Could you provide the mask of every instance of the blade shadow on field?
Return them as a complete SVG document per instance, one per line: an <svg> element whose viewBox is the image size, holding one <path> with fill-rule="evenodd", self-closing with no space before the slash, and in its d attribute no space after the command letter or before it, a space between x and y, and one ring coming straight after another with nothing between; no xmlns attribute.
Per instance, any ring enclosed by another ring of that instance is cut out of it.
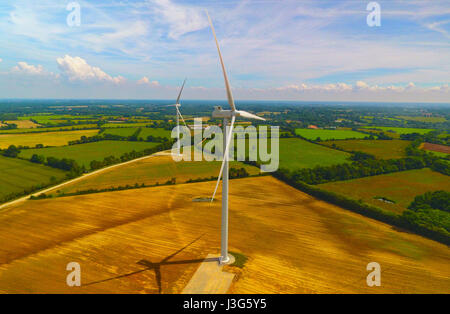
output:
<svg viewBox="0 0 450 314"><path fill-rule="evenodd" d="M143 269L132 272L109 278L88 283L82 286L89 286L131 276L153 269L155 273L155 277L158 287L158 293L161 294L162 292L162 285L161 266L166 265L173 265L192 264L206 262L217 262L220 260L217 258L195 259L190 260L168 261L172 258L202 238L205 234L203 234L175 252L162 259L160 262L153 262L143 259L137 262L137 264L146 267Z"/></svg>

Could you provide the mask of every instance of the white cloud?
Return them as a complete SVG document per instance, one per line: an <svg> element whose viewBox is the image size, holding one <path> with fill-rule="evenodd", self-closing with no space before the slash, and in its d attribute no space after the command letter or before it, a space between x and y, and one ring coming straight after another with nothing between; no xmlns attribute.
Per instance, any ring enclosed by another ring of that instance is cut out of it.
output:
<svg viewBox="0 0 450 314"><path fill-rule="evenodd" d="M116 50L128 55L139 55L143 56L142 52L145 40L148 35L148 24L139 20L137 21L113 21L104 26L98 26L98 28L103 30L97 33L93 32L81 35L81 39L78 44L87 46L97 52ZM93 30L96 27L92 27Z"/></svg>
<svg viewBox="0 0 450 314"><path fill-rule="evenodd" d="M408 85L404 88L410 90L417 88L416 87L416 85L412 82L408 83Z"/></svg>
<svg viewBox="0 0 450 314"><path fill-rule="evenodd" d="M445 36L449 29L442 15L450 13L450 9L445 1L391 1L382 8L385 20L394 18L408 26L401 29L384 29L381 33L365 29L365 4L356 4L354 0L320 2L312 1L210 1L201 3L209 9L215 25L232 84L236 89L238 97L247 98L273 94L281 99L307 95L313 100L318 95L376 95L375 91L405 96L405 100L414 99L411 95L425 91L419 86L430 86L430 93L445 95L449 89L440 84L448 84L450 45ZM211 33L207 26L206 16L199 4L177 0L162 0L82 2L82 28L68 28L60 14L65 11L65 5L53 0L42 0L35 2L16 0L12 5L5 4L5 19L0 19L0 46L7 48L9 56L14 55L20 60L43 64L48 69L56 58L66 55L83 56L85 65L76 66L65 60L63 66L58 66L66 80L60 80L62 85L70 80L79 82L88 80L122 83L125 79L117 74L129 78L130 84L121 84L121 90L114 84L110 84L115 91L134 96L132 88L157 98L174 96L162 92L169 82L173 82L181 76L188 76L190 81L204 87L204 93L192 88L192 98L216 98L224 96L222 75ZM52 88L41 89L43 97L54 92ZM161 88L146 88L156 81L161 82ZM316 82L320 81L335 82L321 85L300 82ZM348 77L361 82L348 84ZM415 82L415 86L407 86L407 82ZM20 72L28 73L24 66ZM77 84L65 84L73 88ZM146 77L150 72L152 81Z"/></svg>
<svg viewBox="0 0 450 314"><path fill-rule="evenodd" d="M450 85L446 84L439 86L435 86L428 89L431 91L435 91L449 93L450 91Z"/></svg>
<svg viewBox="0 0 450 314"><path fill-rule="evenodd" d="M109 75L102 70L98 67L91 66L83 59L79 57L74 57L66 55L62 58L57 58L58 67L62 73L64 77L68 78L69 81L90 81L109 82L113 83L118 84L125 82L125 78L121 76L113 77Z"/></svg>
<svg viewBox="0 0 450 314"><path fill-rule="evenodd" d="M173 39L177 39L184 34L199 30L209 26L204 12L199 8L185 6L173 3L169 0L153 0L152 2L157 5L157 12L161 14L166 23L169 23L169 29L168 36Z"/></svg>
<svg viewBox="0 0 450 314"><path fill-rule="evenodd" d="M359 89L367 89L369 88L368 84L362 81L358 81L357 83L356 81L356 88Z"/></svg>
<svg viewBox="0 0 450 314"><path fill-rule="evenodd" d="M275 90L280 91L290 91L288 90L295 91L323 91L336 92L349 91L353 89L351 85L344 83L327 84L321 85L308 85L304 83L298 85L292 84L290 84L286 86L275 88ZM265 90L263 89L252 89L255 90Z"/></svg>
<svg viewBox="0 0 450 314"><path fill-rule="evenodd" d="M303 83L298 85L294 84L290 84L285 86L275 88L261 89L259 90L267 92L269 91L286 92L308 92L312 91L321 92L339 92L343 93L351 91L356 92L384 92L388 91L397 92L417 92L438 91L442 91L446 92L449 91L448 84L440 86L428 87L418 87L415 83L411 82L404 86L396 86L392 85L386 86L370 85L363 81L358 81L353 85L342 83L329 84L315 85L308 85Z"/></svg>
<svg viewBox="0 0 450 314"><path fill-rule="evenodd" d="M2 57L1 59L0 57L0 64L3 60Z"/></svg>
<svg viewBox="0 0 450 314"><path fill-rule="evenodd" d="M138 81L137 84L140 85L158 86L160 86L159 82L157 81L150 81L149 78L145 77L144 77Z"/></svg>
<svg viewBox="0 0 450 314"><path fill-rule="evenodd" d="M15 66L11 69L11 73L15 74L32 75L53 75L53 73L48 72L44 69L42 65L36 65L38 66L28 64L27 62L18 62L16 66Z"/></svg>

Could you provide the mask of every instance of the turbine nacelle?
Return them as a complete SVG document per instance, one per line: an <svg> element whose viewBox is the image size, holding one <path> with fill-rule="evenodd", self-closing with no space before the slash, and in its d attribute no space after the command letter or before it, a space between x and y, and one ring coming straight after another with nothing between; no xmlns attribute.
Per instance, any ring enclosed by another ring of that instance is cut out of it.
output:
<svg viewBox="0 0 450 314"><path fill-rule="evenodd" d="M248 112L240 110L225 110L220 107L221 106L216 106L212 114L212 117L215 118L230 119L234 116L235 117L240 117L250 119L260 120L265 121L265 119L263 118Z"/></svg>
<svg viewBox="0 0 450 314"><path fill-rule="evenodd" d="M223 107L217 106L216 106L213 111L212 116L214 118L218 118L222 119L226 118L227 119L231 119L233 115L233 112L230 110L225 110L221 108Z"/></svg>

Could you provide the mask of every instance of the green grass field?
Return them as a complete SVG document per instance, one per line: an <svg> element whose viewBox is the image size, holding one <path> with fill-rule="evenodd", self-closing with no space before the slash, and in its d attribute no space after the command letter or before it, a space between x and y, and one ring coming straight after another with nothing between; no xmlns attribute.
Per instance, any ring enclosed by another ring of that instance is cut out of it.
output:
<svg viewBox="0 0 450 314"><path fill-rule="evenodd" d="M398 134L409 134L414 133L425 134L429 132L434 131L434 129L415 128L411 128L391 127L385 127L371 126L363 127L363 128L370 129L377 129L381 130L385 132L390 131L392 131Z"/></svg>
<svg viewBox="0 0 450 314"><path fill-rule="evenodd" d="M56 114L39 114L37 115L25 116L19 117L19 120L33 120L40 124L49 125L53 125L63 123L70 121L81 121L87 123L98 120L98 117L90 115L70 115L66 114L62 115Z"/></svg>
<svg viewBox="0 0 450 314"><path fill-rule="evenodd" d="M296 129L295 132L298 135L310 140L315 140L319 137L322 140L333 140L333 139L337 140L353 138L364 138L368 136L368 135L358 132L350 130L335 130L313 129Z"/></svg>
<svg viewBox="0 0 450 314"><path fill-rule="evenodd" d="M448 158L446 157L450 155L450 154L444 153L445 152L440 152L428 150L425 150L430 153L431 153L436 156L442 158Z"/></svg>
<svg viewBox="0 0 450 314"><path fill-rule="evenodd" d="M244 158L249 159L249 146L254 147L253 151L255 151L259 161L261 162L260 156L261 152L269 152L273 159L272 166L276 166L278 160L279 168L286 168L292 170L303 168L312 168L316 166L327 166L349 162L349 158L351 154L316 144L297 138L281 138L279 141L279 156L271 150L271 140L268 138L269 149L264 145L261 146L256 138L256 145L254 145L247 139L245 143L245 156L239 148L237 138L234 143L235 156L242 156L238 159ZM271 162L262 162L264 164L268 164ZM221 147L217 150L221 153Z"/></svg>
<svg viewBox="0 0 450 314"><path fill-rule="evenodd" d="M82 121L87 122L99 119L94 116L90 115L73 115L43 114L37 114L39 115L23 116L22 116L17 119L22 120L33 120L38 122L36 123L47 125L52 125L61 123L65 122L69 120L76 121Z"/></svg>
<svg viewBox="0 0 450 314"><path fill-rule="evenodd" d="M171 138L171 131L160 128L147 128L143 127L139 135L139 138L143 138L144 140L149 136L160 137Z"/></svg>
<svg viewBox="0 0 450 314"><path fill-rule="evenodd" d="M158 143L142 142L116 141L102 141L91 143L67 146L38 149L21 150L20 157L29 159L34 154L42 155L46 157L66 158L73 159L79 163L89 169L91 160L102 161L105 157L112 156L119 157L125 153L133 151L141 151L147 148L151 148L158 145Z"/></svg>
<svg viewBox="0 0 450 314"><path fill-rule="evenodd" d="M59 180L65 177L65 172L60 170L29 162L27 161L15 158L9 158L0 156L0 201L7 196L14 193L19 193L34 186L52 183L52 176L55 180Z"/></svg>
<svg viewBox="0 0 450 314"><path fill-rule="evenodd" d="M67 145L69 141L77 140L84 136L90 137L96 135L99 131L94 129L95 130L80 130L72 131L52 132L36 133L14 134L0 134L0 148L6 148L11 145L22 146L34 147L38 144L42 144L45 146L60 146Z"/></svg>
<svg viewBox="0 0 450 314"><path fill-rule="evenodd" d="M126 137L128 137L134 134L138 129L139 128L108 128L101 134L108 134L121 136Z"/></svg>
<svg viewBox="0 0 450 314"><path fill-rule="evenodd" d="M446 121L447 120L443 117L433 117L415 116L399 116L396 118L398 118L409 121L414 121L432 123L441 123Z"/></svg>
<svg viewBox="0 0 450 314"><path fill-rule="evenodd" d="M146 140L148 136L161 137L170 138L171 136L171 131L163 129L164 128L153 128L141 127L141 130L139 134L139 138L145 140ZM109 134L122 136L127 137L133 135L138 129L138 127L133 128L129 127L123 127L121 128L118 127L114 128L108 128L102 133L107 134Z"/></svg>
<svg viewBox="0 0 450 314"><path fill-rule="evenodd" d="M151 122L139 122L137 123L106 123L102 125L102 127L107 128L127 128L140 127L144 127L148 125L151 125Z"/></svg>
<svg viewBox="0 0 450 314"><path fill-rule="evenodd" d="M292 138L286 138L284 139L280 139L280 167L289 169L310 168L317 166L326 166L344 163L348 161L350 154L308 142L300 139Z"/></svg>
<svg viewBox="0 0 450 314"><path fill-rule="evenodd" d="M343 195L356 200L360 199L369 204L398 213L400 213L405 210L417 195L421 195L428 191L445 190L450 191L450 180L448 176L438 173L426 168L427 169L413 170L393 173L389 174L374 176L351 180L327 183L318 185L320 188ZM374 199L374 197L383 197L395 201L394 205L386 202Z"/></svg>
<svg viewBox="0 0 450 314"><path fill-rule="evenodd" d="M329 141L323 142L323 144L331 147L334 143L338 147L339 147L347 151L359 151L374 155L376 157L381 159L385 159L400 158L406 157L405 152L406 147L410 144L410 141L396 140L340 140L338 141Z"/></svg>

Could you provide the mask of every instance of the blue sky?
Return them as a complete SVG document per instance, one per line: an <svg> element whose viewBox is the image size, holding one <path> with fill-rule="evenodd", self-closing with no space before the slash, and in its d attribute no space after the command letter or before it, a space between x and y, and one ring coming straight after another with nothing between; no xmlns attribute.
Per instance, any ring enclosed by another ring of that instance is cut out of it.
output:
<svg viewBox="0 0 450 314"><path fill-rule="evenodd" d="M81 26L70 28L66 21L69 11L65 10L70 0L0 0L0 98L168 98L173 98L184 77L189 78L184 98L199 99L219 99L225 96L217 54L204 10L208 9L215 25L236 99L266 99L376 101L405 101L450 102L450 6L448 0L399 0L377 1L381 8L381 27L369 27L366 22L368 0L329 1L325 0L247 0L176 1L172 0L120 1L104 0L76 1L81 7Z"/></svg>

